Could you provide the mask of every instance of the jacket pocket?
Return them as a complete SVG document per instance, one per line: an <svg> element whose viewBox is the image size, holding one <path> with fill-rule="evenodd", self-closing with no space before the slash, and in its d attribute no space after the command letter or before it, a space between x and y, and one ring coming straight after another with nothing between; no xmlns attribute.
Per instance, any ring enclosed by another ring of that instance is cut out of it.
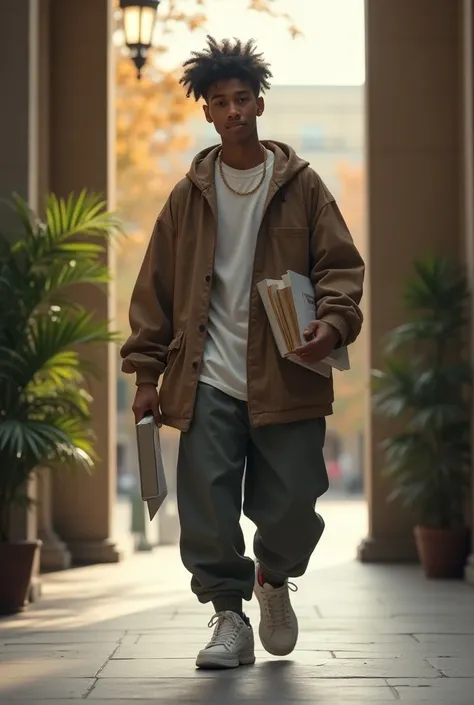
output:
<svg viewBox="0 0 474 705"><path fill-rule="evenodd" d="M310 240L308 228L288 227L275 227L268 230L270 235L267 245L272 263L272 271L276 272L280 276L289 270L308 276L310 271Z"/></svg>

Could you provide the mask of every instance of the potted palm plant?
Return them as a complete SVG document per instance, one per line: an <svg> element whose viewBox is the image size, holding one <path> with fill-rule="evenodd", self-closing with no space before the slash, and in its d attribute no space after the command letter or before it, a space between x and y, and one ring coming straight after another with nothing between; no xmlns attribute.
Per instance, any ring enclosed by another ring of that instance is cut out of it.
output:
<svg viewBox="0 0 474 705"><path fill-rule="evenodd" d="M463 360L469 293L466 277L450 260L438 257L416 262L414 274L407 283L403 297L409 320L389 334L384 369L374 371L375 383L374 403L375 411L393 420L399 431L384 440L386 464L385 474L393 481L394 489L389 499L398 500L413 508L418 518L415 535L418 552L427 577L461 577L469 549L465 513L471 455L470 444L470 417L469 390L471 379L470 365Z"/></svg>
<svg viewBox="0 0 474 705"><path fill-rule="evenodd" d="M65 200L51 196L47 203L44 220L32 213L22 199L15 197L12 202L19 229L10 239L0 234L0 576L0 613L20 611L25 604L39 542L14 542L10 534L12 511L16 504L28 503L27 481L41 468L74 465L90 471L94 463L93 440L90 427L90 396L87 390L87 378L92 372L78 353L78 349L113 339L108 320L97 320L93 313L84 310L71 296L71 288L84 284L102 286L110 277L103 263L103 252L111 233L119 227L116 217L107 211L98 196L84 192Z"/></svg>

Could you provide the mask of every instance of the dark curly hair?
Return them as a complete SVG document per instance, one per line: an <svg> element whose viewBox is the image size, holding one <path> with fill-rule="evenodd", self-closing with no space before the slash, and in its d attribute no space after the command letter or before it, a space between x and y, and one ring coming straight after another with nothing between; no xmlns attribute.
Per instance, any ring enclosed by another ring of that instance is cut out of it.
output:
<svg viewBox="0 0 474 705"><path fill-rule="evenodd" d="M264 59L262 54L256 52L255 40L250 40L245 43L235 38L233 43L229 38L220 42L208 35L208 46L201 52L192 52L191 57L183 65L185 70L180 82L187 89L187 97L193 95L196 101L202 98L206 99L211 86L218 81L225 79L237 78L249 83L256 97L270 88L269 80L272 76L269 65Z"/></svg>

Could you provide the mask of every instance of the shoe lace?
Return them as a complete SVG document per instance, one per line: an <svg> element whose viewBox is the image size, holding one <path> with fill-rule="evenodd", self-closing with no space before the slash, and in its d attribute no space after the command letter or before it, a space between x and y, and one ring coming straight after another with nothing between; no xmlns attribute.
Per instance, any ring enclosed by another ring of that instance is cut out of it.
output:
<svg viewBox="0 0 474 705"><path fill-rule="evenodd" d="M230 612L225 612L221 613L218 613L213 616L208 625L209 628L215 627L214 631L208 646L213 646L220 645L228 647L232 645L238 637L241 625L237 615Z"/></svg>
<svg viewBox="0 0 474 705"><path fill-rule="evenodd" d="M292 621L291 605L288 592L297 592L298 588L294 583L287 582L284 586L266 594L266 599L264 602L264 609L269 620L275 628L280 628L291 627Z"/></svg>

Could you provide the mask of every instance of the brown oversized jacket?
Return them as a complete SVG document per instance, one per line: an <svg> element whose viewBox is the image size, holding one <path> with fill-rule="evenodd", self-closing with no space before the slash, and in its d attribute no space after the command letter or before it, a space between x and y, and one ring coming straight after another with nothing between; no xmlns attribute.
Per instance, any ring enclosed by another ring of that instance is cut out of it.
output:
<svg viewBox="0 0 474 705"><path fill-rule="evenodd" d="M362 316L359 306L363 287L364 265L334 199L316 173L288 146L275 142L263 142L275 155L274 170L256 246L250 295L247 362L248 407L250 423L254 426L288 422L332 414L333 381L282 358L277 349L256 285L264 278L280 278L288 269L310 276L316 291L318 317L337 328L343 344L352 344L361 330ZM164 423L184 431L190 427L206 336L217 227L217 206L214 179L215 160L220 147L212 147L197 155L187 176L177 184L159 215L133 292L130 309L131 335L121 350L124 373L136 373L137 384L150 383L157 385L161 376L160 402Z"/></svg>

